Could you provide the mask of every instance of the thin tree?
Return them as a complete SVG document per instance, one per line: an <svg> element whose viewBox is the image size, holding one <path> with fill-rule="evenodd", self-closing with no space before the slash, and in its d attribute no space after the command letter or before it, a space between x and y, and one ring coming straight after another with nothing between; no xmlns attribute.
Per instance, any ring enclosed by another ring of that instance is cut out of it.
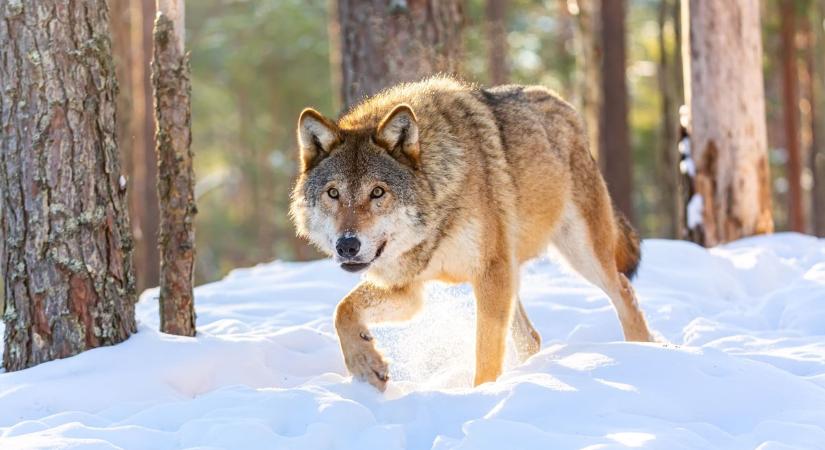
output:
<svg viewBox="0 0 825 450"><path fill-rule="evenodd" d="M159 276L157 239L159 215L156 187L157 171L154 147L154 125L149 67L152 50L152 29L155 9L154 2L138 0L109 0L113 49L119 92L117 100L118 114L118 139L123 167L129 187L128 201L133 234L135 242L134 262L138 292L158 284Z"/></svg>
<svg viewBox="0 0 825 450"><path fill-rule="evenodd" d="M811 106L810 118L812 123L811 130L811 148L808 161L812 176L811 203L812 231L819 236L825 236L825 129L822 122L823 118L820 108L823 104L823 92L825 92L825 58L821 57L825 43L825 34L821 25L825 16L825 1L819 0L811 3L811 12L808 25L809 35L808 46L806 50L806 58L811 78L810 102Z"/></svg>
<svg viewBox="0 0 825 450"><path fill-rule="evenodd" d="M343 93L342 80L342 54L342 39L337 6L339 0L326 0L328 14L327 29L329 49L330 77L332 93ZM341 108L342 97L333 96L333 108L337 110ZM299 246L304 248L308 247L302 239L296 239L292 241Z"/></svg>
<svg viewBox="0 0 825 450"><path fill-rule="evenodd" d="M112 38L112 48L118 85L117 106L117 138L122 164L122 169L126 174L130 174L131 138L131 110L132 106L131 83L131 24L132 20L129 1L115 0L106 0L110 10L110 27ZM135 227L135 218L130 209L131 224ZM137 256L135 256L135 263L137 266ZM127 183L131 176L127 175Z"/></svg>
<svg viewBox="0 0 825 450"><path fill-rule="evenodd" d="M802 196L800 140L799 132L800 124L799 97L799 75L796 42L796 35L797 31L796 18L797 14L795 0L782 0L780 7L781 23L781 46L782 84L785 144L787 153L786 176L788 183L788 225L791 230L799 232L805 232L805 225Z"/></svg>
<svg viewBox="0 0 825 450"><path fill-rule="evenodd" d="M689 106L690 155L696 170L695 183L696 192L689 203L688 221L700 226L704 232L693 234L702 245L711 246L756 234L772 232L771 195L768 161L762 63L762 48L758 0L730 0L722 2L708 2L701 0L682 1L683 59L686 102Z"/></svg>
<svg viewBox="0 0 825 450"><path fill-rule="evenodd" d="M158 165L158 197L161 205L159 245L160 249L160 328L162 332L179 335L192 336L196 333L193 290L195 254L194 218L196 211L194 189L193 155L191 149L191 92L189 55L184 50L184 0L157 0L157 12L154 27L154 50L152 64L152 79L157 133L156 138L156 150Z"/></svg>
<svg viewBox="0 0 825 450"><path fill-rule="evenodd" d="M365 0L337 0L338 27L340 31L341 85L342 107L347 108L366 97L397 83L417 80L437 73L458 74L461 57L461 32L463 16L460 0L429 0L407 1Z"/></svg>
<svg viewBox="0 0 825 450"><path fill-rule="evenodd" d="M108 9L104 0L91 0L67 5L61 0L43 0L23 3L0 0L0 10L6 15L0 23L0 104L2 132L0 136L0 191L2 195L2 225L5 242L2 257L5 303L5 332L3 362L8 372L25 368L47 361L70 356L88 349L121 342L135 332L135 280L132 267L132 240L125 199L125 182L119 168L115 113L116 83L108 25Z"/></svg>
<svg viewBox="0 0 825 450"><path fill-rule="evenodd" d="M577 95L579 108L584 118L588 133L590 148L594 158L599 159L599 147L600 143L599 132L602 93L601 84L601 63L602 53L600 25L600 0L571 0L567 3L571 13L576 19L576 33L574 41L576 45Z"/></svg>
<svg viewBox="0 0 825 450"><path fill-rule="evenodd" d="M600 126L600 162L608 188L615 205L629 220L633 221L632 194L633 190L632 173L632 158L628 120L628 95L626 81L626 63L625 30L626 7L625 0L601 0L601 44L603 49L602 68L602 102Z"/></svg>
<svg viewBox="0 0 825 450"><path fill-rule="evenodd" d="M153 41L152 30L155 13L155 4L150 0L119 0L129 2L131 19L130 78L130 89L132 108L130 112L130 137L132 138L129 171L130 192L129 201L135 239L135 264L139 291L157 285L159 281L158 250L159 215L157 191L155 186L158 175L155 154L155 127L152 106L152 93L149 66L152 56Z"/></svg>
<svg viewBox="0 0 825 450"><path fill-rule="evenodd" d="M659 52L659 61L657 75L661 99L661 111L660 148L657 153L656 176L660 190L659 210L663 219L662 235L672 238L679 236L679 225L681 221L681 202L679 188L679 155L676 148L680 139L679 130L680 130L678 109L682 102L681 94L682 89L680 61L678 57L679 22L678 17L678 1L660 0L658 15L659 32L658 36ZM673 47L668 37L676 41Z"/></svg>
<svg viewBox="0 0 825 450"><path fill-rule="evenodd" d="M490 79L490 84L495 85L506 84L509 80L509 72L508 51L506 19L508 6L508 0L487 0L485 13L486 15L486 30L488 46L488 68Z"/></svg>

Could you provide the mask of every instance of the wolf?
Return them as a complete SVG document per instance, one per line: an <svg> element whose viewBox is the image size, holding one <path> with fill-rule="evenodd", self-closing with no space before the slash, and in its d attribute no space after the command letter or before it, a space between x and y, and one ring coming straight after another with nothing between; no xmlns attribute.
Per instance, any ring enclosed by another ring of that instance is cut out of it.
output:
<svg viewBox="0 0 825 450"><path fill-rule="evenodd" d="M590 152L583 122L573 107L545 87L510 85L486 89L448 77L441 76L395 86L361 102L334 121L309 108L300 113L297 129L300 171L291 196L290 214L297 231L349 272L363 272L362 280L338 305L333 318L346 366L355 379L365 380L383 392L389 379L388 365L376 347L369 325L411 320L422 307L422 287L428 280L471 284L477 302L475 385L493 381L501 374L508 333L512 333L519 359L524 360L540 350L541 340L518 297L520 266L553 246L573 270L606 292L616 312L626 340L651 341L651 335L629 280L633 277L640 260L639 237L625 218L613 207L604 181Z"/></svg>

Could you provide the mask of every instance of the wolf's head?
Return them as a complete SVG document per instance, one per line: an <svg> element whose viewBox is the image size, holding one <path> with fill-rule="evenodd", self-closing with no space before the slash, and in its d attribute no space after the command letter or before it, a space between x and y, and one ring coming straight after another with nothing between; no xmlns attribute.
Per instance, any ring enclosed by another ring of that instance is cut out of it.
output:
<svg viewBox="0 0 825 450"><path fill-rule="evenodd" d="M301 172L293 192L290 212L299 234L307 238L320 249L334 258L345 270L353 272L364 270L372 264L387 264L422 241L425 224L419 205L426 200L427 189L421 189L419 131L416 115L408 105L401 104L388 113L376 126L359 129L343 129L313 109L304 110L299 119L297 133L300 152Z"/></svg>

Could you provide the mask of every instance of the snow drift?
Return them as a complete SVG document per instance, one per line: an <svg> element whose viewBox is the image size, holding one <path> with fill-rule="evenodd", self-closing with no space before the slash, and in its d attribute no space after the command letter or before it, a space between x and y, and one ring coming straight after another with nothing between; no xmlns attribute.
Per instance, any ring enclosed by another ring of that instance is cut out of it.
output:
<svg viewBox="0 0 825 450"><path fill-rule="evenodd" d="M523 268L521 298L544 341L543 350L521 366L509 355L507 370L497 382L473 388L474 303L468 286L430 285L424 312L411 323L375 329L378 344L391 360L391 382L385 394L348 379L331 322L335 303L359 280L328 262L270 264L234 271L223 280L196 289L199 334L195 339L158 334L156 291L145 291L138 306L140 332L119 346L98 349L16 373L0 373L0 449L68 448L135 449L221 448L232 449L571 449L575 448L750 449L825 448L825 241L793 233L747 239L709 251L682 241L647 240L643 247L643 264L634 285L651 326L663 343L647 344L621 342L621 329L604 293L545 258Z"/></svg>

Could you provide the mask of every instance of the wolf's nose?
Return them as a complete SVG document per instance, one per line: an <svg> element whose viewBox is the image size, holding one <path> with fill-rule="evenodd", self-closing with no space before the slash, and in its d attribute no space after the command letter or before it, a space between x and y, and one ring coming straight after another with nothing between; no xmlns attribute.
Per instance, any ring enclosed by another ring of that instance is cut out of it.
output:
<svg viewBox="0 0 825 450"><path fill-rule="evenodd" d="M353 237L343 237L338 240L336 246L337 253L342 257L351 258L355 257L358 253L360 249L360 242L357 238Z"/></svg>

